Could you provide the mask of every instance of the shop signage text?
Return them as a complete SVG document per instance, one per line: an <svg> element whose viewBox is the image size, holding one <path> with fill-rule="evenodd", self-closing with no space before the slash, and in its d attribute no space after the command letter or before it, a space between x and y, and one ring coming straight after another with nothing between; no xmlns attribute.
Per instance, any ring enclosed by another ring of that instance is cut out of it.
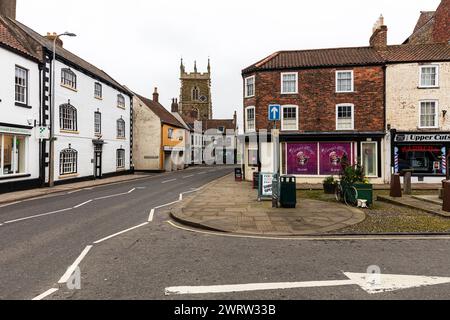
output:
<svg viewBox="0 0 450 320"><path fill-rule="evenodd" d="M400 142L398 143L405 142L450 142L450 134L397 134L395 138L395 142Z"/></svg>
<svg viewBox="0 0 450 320"><path fill-rule="evenodd" d="M31 137L31 130L29 129L16 128L10 127L0 126L0 132L2 133L6 133L22 135L30 135Z"/></svg>

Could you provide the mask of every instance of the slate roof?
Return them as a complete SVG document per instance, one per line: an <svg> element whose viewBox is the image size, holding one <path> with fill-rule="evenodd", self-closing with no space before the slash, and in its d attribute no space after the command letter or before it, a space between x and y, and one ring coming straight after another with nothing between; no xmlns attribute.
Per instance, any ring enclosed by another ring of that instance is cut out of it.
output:
<svg viewBox="0 0 450 320"><path fill-rule="evenodd" d="M147 107L159 117L162 123L174 126L180 128L185 129L185 126L181 123L166 109L159 103L152 100L144 97L138 94L135 94Z"/></svg>

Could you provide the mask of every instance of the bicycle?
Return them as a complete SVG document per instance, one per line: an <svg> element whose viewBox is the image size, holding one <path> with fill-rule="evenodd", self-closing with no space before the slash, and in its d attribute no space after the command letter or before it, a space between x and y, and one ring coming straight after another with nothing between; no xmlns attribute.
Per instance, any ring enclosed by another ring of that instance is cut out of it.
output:
<svg viewBox="0 0 450 320"><path fill-rule="evenodd" d="M356 188L352 186L344 186L340 183L339 183L336 188L335 197L338 202L343 202L348 206L357 206L358 202L358 192Z"/></svg>

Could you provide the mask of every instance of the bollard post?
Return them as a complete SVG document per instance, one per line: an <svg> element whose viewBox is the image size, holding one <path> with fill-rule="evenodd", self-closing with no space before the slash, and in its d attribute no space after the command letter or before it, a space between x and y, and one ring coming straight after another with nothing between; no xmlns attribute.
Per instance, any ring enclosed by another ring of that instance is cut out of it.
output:
<svg viewBox="0 0 450 320"><path fill-rule="evenodd" d="M393 174L391 178L391 184L390 195L391 197L400 198L402 197L402 192L401 188L400 175L398 174Z"/></svg>
<svg viewBox="0 0 450 320"><path fill-rule="evenodd" d="M412 193L412 182L411 184L412 177L412 173L410 172L406 172L404 176L404 193L407 195L411 195Z"/></svg>
<svg viewBox="0 0 450 320"><path fill-rule="evenodd" d="M449 182L448 180L444 182L443 199L443 211L448 212L450 212L450 180Z"/></svg>

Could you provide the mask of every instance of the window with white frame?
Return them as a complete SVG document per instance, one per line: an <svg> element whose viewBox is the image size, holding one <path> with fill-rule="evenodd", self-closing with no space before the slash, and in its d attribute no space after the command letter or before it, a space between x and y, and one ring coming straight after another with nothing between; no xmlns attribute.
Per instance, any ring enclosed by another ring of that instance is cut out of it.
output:
<svg viewBox="0 0 450 320"><path fill-rule="evenodd" d="M122 169L125 168L125 150L123 149L119 149L117 150L116 159L116 166L118 169Z"/></svg>
<svg viewBox="0 0 450 320"><path fill-rule="evenodd" d="M430 65L426 66L421 66L420 69L420 87L425 88L429 88L438 87L439 85L439 69L437 65Z"/></svg>
<svg viewBox="0 0 450 320"><path fill-rule="evenodd" d="M65 68L61 70L61 84L66 87L76 90L77 86L77 77L75 73L70 69L69 68Z"/></svg>
<svg viewBox="0 0 450 320"><path fill-rule="evenodd" d="M76 150L70 148L68 149L62 150L60 154L60 175L64 175L75 174L77 173L77 162L78 154Z"/></svg>
<svg viewBox="0 0 450 320"><path fill-rule="evenodd" d="M15 69L15 101L18 103L23 104L27 104L28 102L28 70L18 66L16 66Z"/></svg>
<svg viewBox="0 0 450 320"><path fill-rule="evenodd" d="M246 110L246 131L249 132L253 132L256 130L255 119L255 107L251 106L253 107L247 107Z"/></svg>
<svg viewBox="0 0 450 320"><path fill-rule="evenodd" d="M252 76L245 79L245 96L246 98L255 96L255 76Z"/></svg>
<svg viewBox="0 0 450 320"><path fill-rule="evenodd" d="M120 93L117 97L117 105L120 109L121 108L125 109L125 97L121 94Z"/></svg>
<svg viewBox="0 0 450 320"><path fill-rule="evenodd" d="M95 98L101 99L102 97L102 86L99 82L95 83L94 88L94 94Z"/></svg>
<svg viewBox="0 0 450 320"><path fill-rule="evenodd" d="M100 135L102 131L101 128L101 113L97 111L97 112L94 113L94 132L96 135Z"/></svg>
<svg viewBox="0 0 450 320"><path fill-rule="evenodd" d="M117 138L124 139L125 137L125 121L122 119L118 119L117 122Z"/></svg>
<svg viewBox="0 0 450 320"><path fill-rule="evenodd" d="M281 76L281 93L284 94L294 94L298 93L298 73L282 73Z"/></svg>
<svg viewBox="0 0 450 320"><path fill-rule="evenodd" d="M76 108L69 104L64 104L60 106L60 128L61 130L72 131L77 131L77 112Z"/></svg>
<svg viewBox="0 0 450 320"><path fill-rule="evenodd" d="M293 131L298 130L298 106L282 106L282 113L281 130L286 131Z"/></svg>
<svg viewBox="0 0 450 320"><path fill-rule="evenodd" d="M421 101L420 104L420 128L437 128L438 126L438 108L437 101Z"/></svg>
<svg viewBox="0 0 450 320"><path fill-rule="evenodd" d="M354 106L351 104L341 104L336 106L336 129L339 130L354 130Z"/></svg>
<svg viewBox="0 0 450 320"><path fill-rule="evenodd" d="M336 92L340 93L347 92L353 92L354 90L354 82L353 71L337 71L336 74Z"/></svg>

